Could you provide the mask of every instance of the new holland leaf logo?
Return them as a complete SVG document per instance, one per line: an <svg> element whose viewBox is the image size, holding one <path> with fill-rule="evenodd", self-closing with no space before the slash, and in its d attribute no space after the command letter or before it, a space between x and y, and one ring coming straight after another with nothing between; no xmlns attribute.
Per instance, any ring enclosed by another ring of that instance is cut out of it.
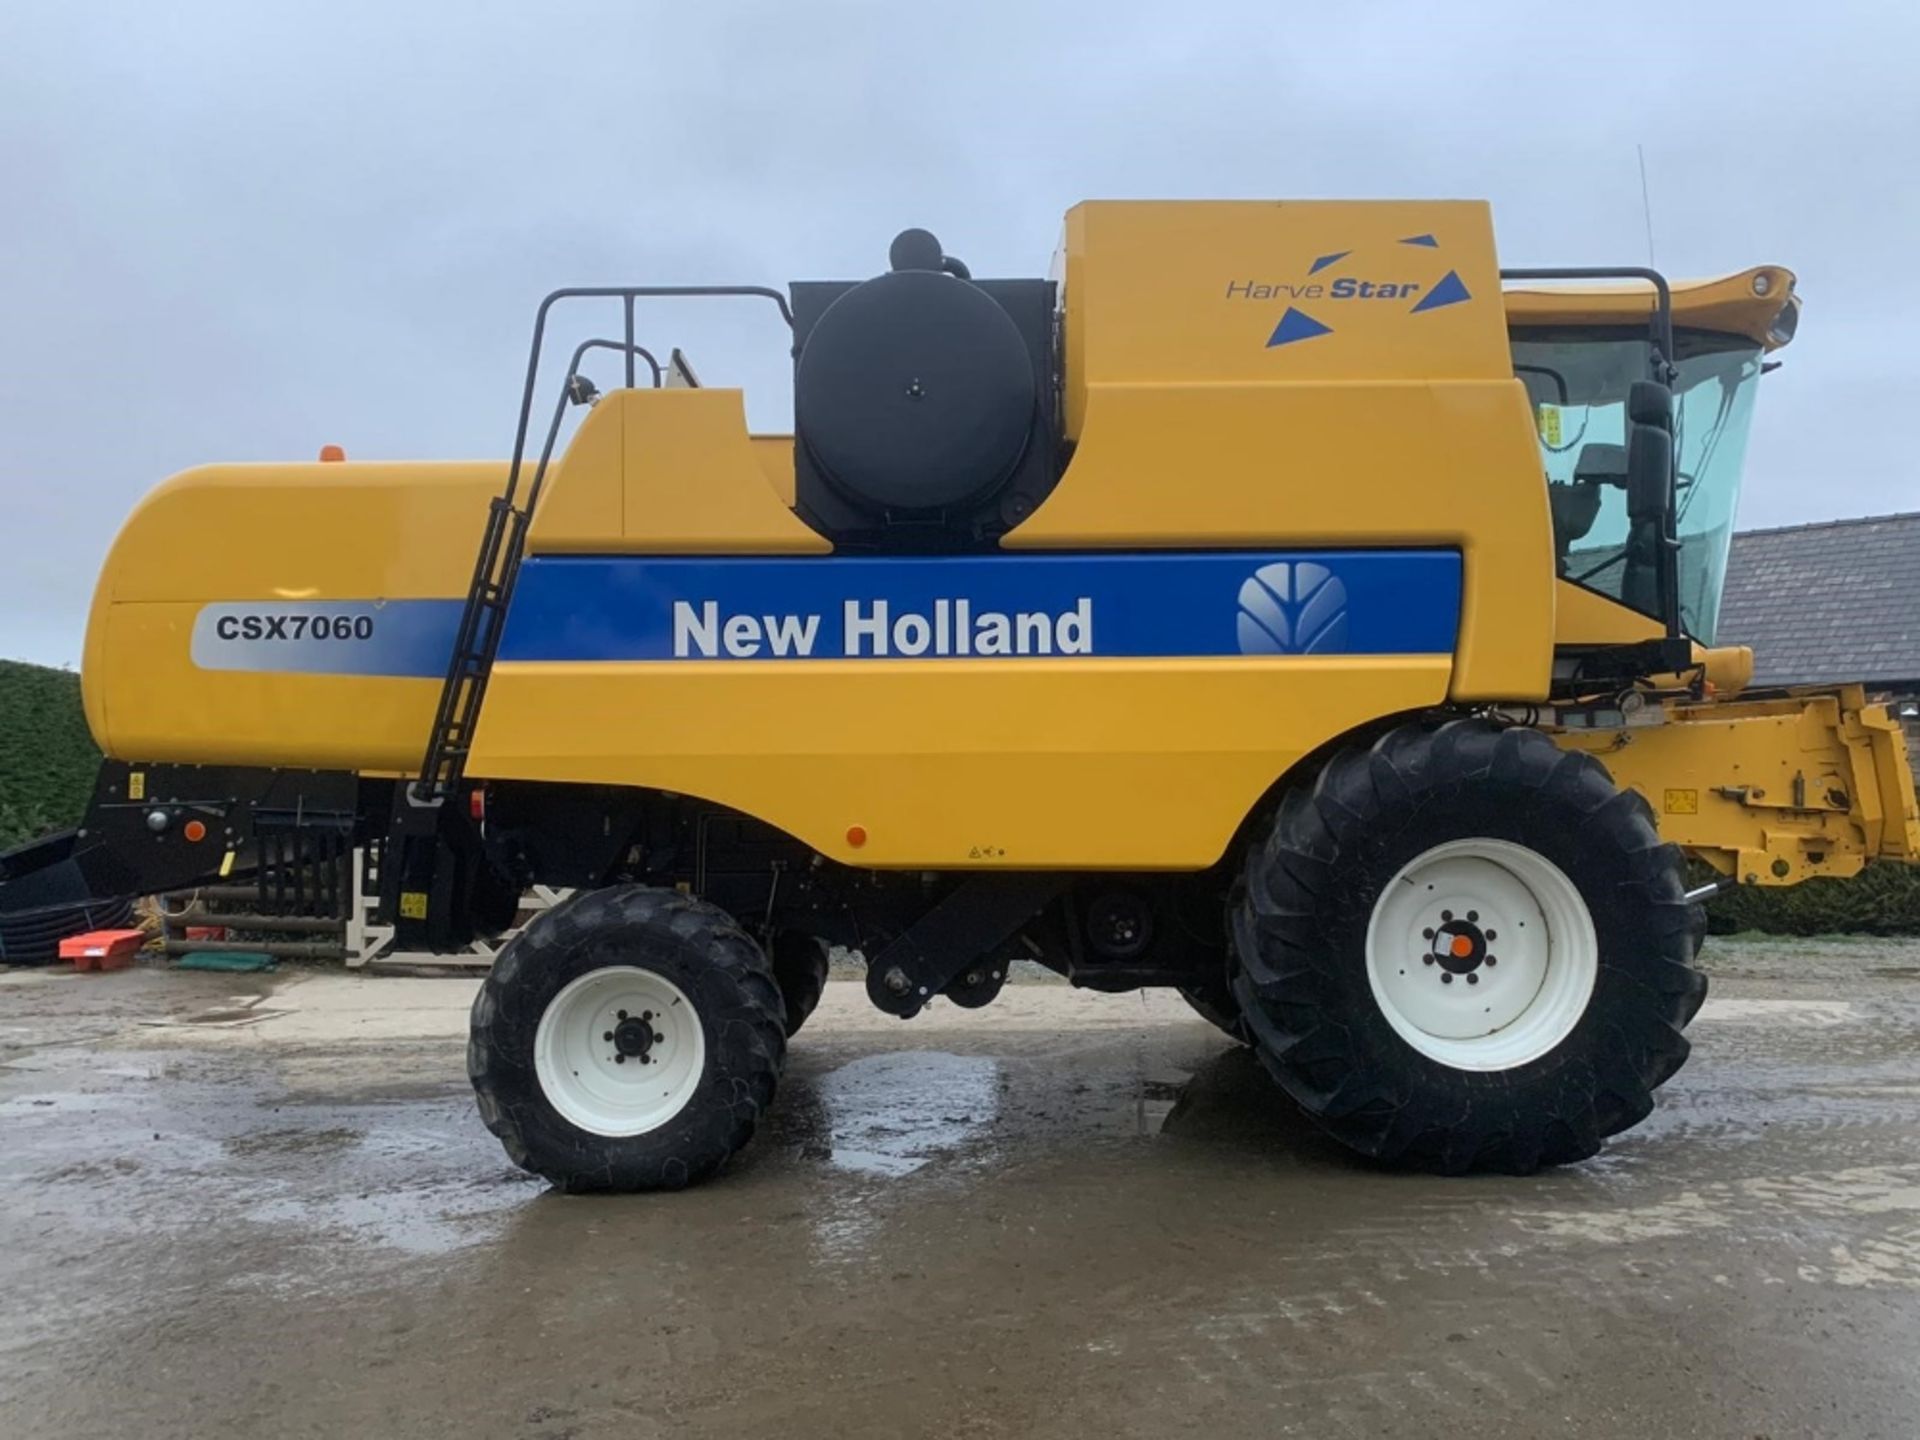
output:
<svg viewBox="0 0 1920 1440"><path fill-rule="evenodd" d="M1239 591L1238 642L1243 655L1297 655L1344 652L1348 641L1347 591L1342 581L1321 564L1302 562L1275 562L1259 569L1243 583Z"/></svg>
<svg viewBox="0 0 1920 1440"><path fill-rule="evenodd" d="M1229 282L1226 298L1290 301L1266 341L1267 348L1279 347L1333 333L1336 326L1325 318L1329 306L1348 303L1393 304L1409 315L1423 314L1467 301L1473 297L1455 270L1447 269L1437 280L1383 279L1360 273L1340 273L1350 269L1354 250L1342 250L1315 256L1302 279L1289 283ZM1425 233L1401 238L1397 246L1437 252L1440 247L1435 235ZM1310 302L1318 314L1312 313L1301 302Z"/></svg>

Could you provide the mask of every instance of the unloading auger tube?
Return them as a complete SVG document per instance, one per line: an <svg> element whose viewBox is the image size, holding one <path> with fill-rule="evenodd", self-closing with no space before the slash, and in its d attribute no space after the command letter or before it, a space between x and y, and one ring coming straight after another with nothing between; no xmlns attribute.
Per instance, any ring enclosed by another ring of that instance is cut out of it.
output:
<svg viewBox="0 0 1920 1440"><path fill-rule="evenodd" d="M1920 855L1912 776L1898 724L1856 687L1751 692L1752 655L1713 641L1744 436L1761 376L1798 327L1794 276L1776 265L1684 283L1639 268L1501 271L1486 206L1461 202L1109 202L1072 209L1050 278L981 279L924 230L902 233L877 277L790 285L560 290L539 308L511 457L500 462L210 465L172 477L135 508L106 561L88 627L82 693L106 761L81 826L0 857L0 935L61 932L117 898L221 879L307 911L340 905L339 858L351 850L402 948L446 950L508 930L530 884L573 890L508 941L475 1000L468 1062L482 1117L516 1162L568 1189L675 1188L720 1171L772 1104L787 1045L820 1001L834 945L864 959L870 1000L891 1015L992 1003L1018 958L1097 990L1175 987L1342 1142L1397 1165L1520 1172L1582 1158L1648 1113L1703 997L1701 893L1682 878L1690 855L1730 884L1788 884ZM637 307L687 297L773 301L794 366L792 433L753 433L741 391L702 385L679 349L639 343ZM574 349L534 447L549 315L618 306L621 326Z"/></svg>

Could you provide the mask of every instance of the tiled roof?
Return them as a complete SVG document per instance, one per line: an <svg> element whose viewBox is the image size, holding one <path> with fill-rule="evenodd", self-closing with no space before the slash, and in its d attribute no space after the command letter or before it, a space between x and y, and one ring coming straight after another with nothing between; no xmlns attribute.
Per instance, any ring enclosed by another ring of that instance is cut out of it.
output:
<svg viewBox="0 0 1920 1440"><path fill-rule="evenodd" d="M1734 536L1716 639L1720 644L1746 644L1755 651L1755 683L1763 685L1864 681L1872 688L1920 688L1920 512L1743 532Z"/></svg>

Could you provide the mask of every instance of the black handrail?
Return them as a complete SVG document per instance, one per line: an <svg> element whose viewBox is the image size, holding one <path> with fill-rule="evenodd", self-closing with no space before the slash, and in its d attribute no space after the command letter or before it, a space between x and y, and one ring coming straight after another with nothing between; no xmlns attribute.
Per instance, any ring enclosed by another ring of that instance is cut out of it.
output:
<svg viewBox="0 0 1920 1440"><path fill-rule="evenodd" d="M622 351L628 388L634 384L636 358L644 355L661 384L661 369L654 357L635 343L635 302L640 299L739 297L770 299L791 329L795 321L785 294L764 286L673 286L665 287L569 287L546 295L537 310L508 476L503 492L493 498L418 778L405 792L416 807L434 808L458 787L522 558L527 528L544 484L572 380L585 353L596 347ZM624 342L589 340L576 349L523 506L516 506L548 317L556 303L573 299L619 299L624 312Z"/></svg>
<svg viewBox="0 0 1920 1440"><path fill-rule="evenodd" d="M635 376L632 364L634 357L644 360L650 368L654 389L664 388L665 368L647 347L601 338L582 342L574 352L563 389L570 385L585 354L591 350L602 349L625 352L627 367L625 388L635 388Z"/></svg>
<svg viewBox="0 0 1920 1440"><path fill-rule="evenodd" d="M609 298L622 300L626 316L625 344L634 345L633 301L646 298L746 297L770 299L791 329L795 321L785 294L766 286L679 286L675 287L573 287L556 290L543 299L537 311L507 487L503 497L510 505L515 497L531 414L547 318L554 305L562 300L585 298ZM529 496L529 508L537 499L537 495Z"/></svg>
<svg viewBox="0 0 1920 1440"><path fill-rule="evenodd" d="M1655 358L1656 379L1669 385L1678 373L1672 368L1675 356L1673 336L1671 291L1669 283L1661 272L1645 267L1548 267L1505 269L1498 271L1501 281L1638 279L1648 282L1655 291L1654 337L1658 352Z"/></svg>

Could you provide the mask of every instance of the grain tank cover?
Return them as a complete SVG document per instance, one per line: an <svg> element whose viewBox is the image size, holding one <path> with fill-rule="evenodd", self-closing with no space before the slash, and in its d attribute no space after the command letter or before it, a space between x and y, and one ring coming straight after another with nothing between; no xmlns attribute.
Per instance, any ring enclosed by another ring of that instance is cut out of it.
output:
<svg viewBox="0 0 1920 1440"><path fill-rule="evenodd" d="M852 501L886 511L938 511L973 500L1008 477L1025 449L1036 399L1036 377L1022 337L1008 314L982 291L960 278L927 271L901 271L878 277L847 291L819 318L796 373L796 420L821 473Z"/></svg>
<svg viewBox="0 0 1920 1440"><path fill-rule="evenodd" d="M1054 479L1053 286L1046 281L973 281L963 264L941 253L939 242L924 231L907 231L893 243L891 272L860 283L809 282L793 285L796 332L795 411L796 507L811 523L845 547L899 551L979 548L1032 511Z"/></svg>

